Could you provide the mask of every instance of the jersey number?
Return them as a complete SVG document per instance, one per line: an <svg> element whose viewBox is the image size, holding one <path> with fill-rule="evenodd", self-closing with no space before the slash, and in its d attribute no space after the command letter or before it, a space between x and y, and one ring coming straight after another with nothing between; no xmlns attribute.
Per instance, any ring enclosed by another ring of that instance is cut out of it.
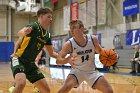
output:
<svg viewBox="0 0 140 93"><path fill-rule="evenodd" d="M82 56L81 58L83 63L86 59L88 62L89 58L89 55L85 55L87 56Z"/></svg>

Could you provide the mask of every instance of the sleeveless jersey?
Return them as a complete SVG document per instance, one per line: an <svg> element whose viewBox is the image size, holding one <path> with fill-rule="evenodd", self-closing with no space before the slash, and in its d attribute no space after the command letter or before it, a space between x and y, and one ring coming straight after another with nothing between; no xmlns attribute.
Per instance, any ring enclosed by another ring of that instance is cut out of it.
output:
<svg viewBox="0 0 140 93"><path fill-rule="evenodd" d="M25 59L27 61L34 62L34 61L36 57L44 46L45 45L52 45L50 35L50 33L42 28L40 24L36 22L32 23L28 25L26 25L32 27L32 29L31 33L23 37L23 39L19 47L16 52L16 55L21 58Z"/></svg>
<svg viewBox="0 0 140 93"><path fill-rule="evenodd" d="M69 39L70 43L72 47L72 53L77 53L77 55L76 59L74 63L74 68L76 68L83 71L95 71L96 65L95 67L94 58L94 51L95 47L94 49L94 43L91 35L87 34L86 37L86 42L85 46L80 46L74 39L74 38Z"/></svg>

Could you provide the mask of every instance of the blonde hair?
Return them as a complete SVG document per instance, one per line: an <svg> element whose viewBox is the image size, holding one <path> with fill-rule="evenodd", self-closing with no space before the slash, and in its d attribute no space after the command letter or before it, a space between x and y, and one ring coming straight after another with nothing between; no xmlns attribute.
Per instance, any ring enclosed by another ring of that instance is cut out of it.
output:
<svg viewBox="0 0 140 93"><path fill-rule="evenodd" d="M69 24L69 26L73 26L74 25L79 24L79 26L84 28L83 22L80 20L72 20Z"/></svg>

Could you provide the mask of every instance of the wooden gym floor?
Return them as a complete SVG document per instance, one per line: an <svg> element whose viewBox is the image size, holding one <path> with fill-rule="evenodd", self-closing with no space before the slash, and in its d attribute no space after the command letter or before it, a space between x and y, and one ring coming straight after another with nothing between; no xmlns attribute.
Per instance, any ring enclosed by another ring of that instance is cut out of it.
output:
<svg viewBox="0 0 140 93"><path fill-rule="evenodd" d="M140 77L136 75L133 75L129 74L130 70L131 69L127 69L121 68L115 73L102 73L112 86L114 90L114 93L140 93ZM51 89L51 93L57 93L58 89L63 85L64 81L64 80L69 72L69 69L53 68L46 67L46 79ZM12 86L14 80L13 79L9 63L1 63L0 61L0 93L9 93L8 89L9 89L10 86ZM101 92L97 90L92 90L85 82L81 84L80 87L75 89L74 88L68 93L101 93ZM23 92L24 93L33 93L33 85L27 81L26 87L25 88Z"/></svg>

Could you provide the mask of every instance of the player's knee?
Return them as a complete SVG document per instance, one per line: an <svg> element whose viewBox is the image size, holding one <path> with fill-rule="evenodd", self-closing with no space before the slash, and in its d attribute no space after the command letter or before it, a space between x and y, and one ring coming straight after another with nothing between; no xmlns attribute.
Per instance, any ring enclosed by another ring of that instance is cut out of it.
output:
<svg viewBox="0 0 140 93"><path fill-rule="evenodd" d="M105 93L113 93L113 89L112 88L108 88Z"/></svg>
<svg viewBox="0 0 140 93"><path fill-rule="evenodd" d="M23 89L25 87L26 83L27 82L18 82L20 83L16 83L16 85L19 89Z"/></svg>
<svg viewBox="0 0 140 93"><path fill-rule="evenodd" d="M50 88L47 88L45 93L50 93Z"/></svg>
<svg viewBox="0 0 140 93"><path fill-rule="evenodd" d="M21 79L17 82L15 83L20 86L25 86L26 82L26 80Z"/></svg>
<svg viewBox="0 0 140 93"><path fill-rule="evenodd" d="M24 88L26 84L26 79L18 78L16 81L16 86L18 86L20 88Z"/></svg>
<svg viewBox="0 0 140 93"><path fill-rule="evenodd" d="M43 89L40 89L40 93L50 93L50 89L51 88L47 87Z"/></svg>
<svg viewBox="0 0 140 93"><path fill-rule="evenodd" d="M69 85L65 85L64 87L63 85L63 89L64 91L68 91L73 87Z"/></svg>

